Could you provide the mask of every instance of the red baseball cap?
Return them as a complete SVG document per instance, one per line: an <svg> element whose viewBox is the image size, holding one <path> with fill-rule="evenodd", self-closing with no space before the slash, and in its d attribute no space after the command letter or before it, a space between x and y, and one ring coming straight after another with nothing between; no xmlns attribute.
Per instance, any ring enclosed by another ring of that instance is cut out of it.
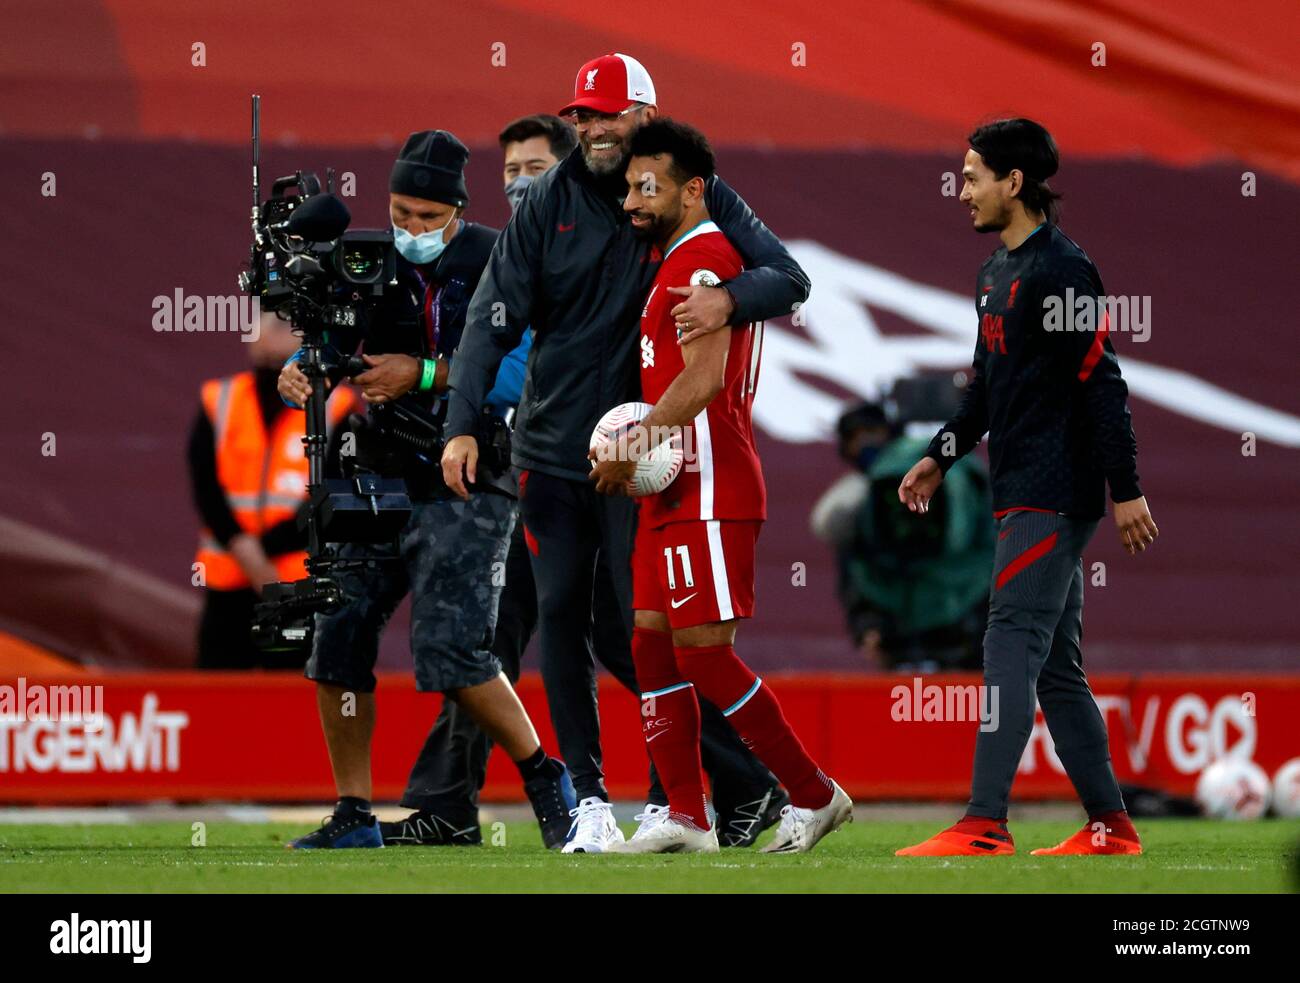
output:
<svg viewBox="0 0 1300 983"><path fill-rule="evenodd" d="M618 53L611 53L592 60L583 65L576 76L574 100L559 111L561 116L579 108L585 108L604 113L622 112L634 103L656 104L656 97L653 82L642 64L630 56Z"/></svg>

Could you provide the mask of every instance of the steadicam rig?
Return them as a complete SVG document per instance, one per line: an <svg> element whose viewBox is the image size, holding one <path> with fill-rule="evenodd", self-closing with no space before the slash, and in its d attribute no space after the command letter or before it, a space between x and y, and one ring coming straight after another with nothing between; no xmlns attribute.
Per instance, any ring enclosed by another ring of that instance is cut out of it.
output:
<svg viewBox="0 0 1300 983"><path fill-rule="evenodd" d="M332 193L333 172L323 193L317 176L300 172L274 181L270 198L260 202L259 169L260 96L252 96L253 197L251 262L238 278L241 289L260 298L260 307L290 321L303 340L299 366L313 385L307 404L304 442L309 471L309 505L300 521L308 536L307 578L265 585L254 615L253 638L268 651L310 647L315 615L337 609L346 598L334 574L340 570L393 559L387 554L339 556L335 543L393 544L412 512L404 481L361 472L348 479L325 477L327 381L364 370L357 358L340 365L330 362L324 335L332 327L365 325L365 308L379 300L386 287L396 286L395 251L390 230L348 230L351 216L342 201Z"/></svg>

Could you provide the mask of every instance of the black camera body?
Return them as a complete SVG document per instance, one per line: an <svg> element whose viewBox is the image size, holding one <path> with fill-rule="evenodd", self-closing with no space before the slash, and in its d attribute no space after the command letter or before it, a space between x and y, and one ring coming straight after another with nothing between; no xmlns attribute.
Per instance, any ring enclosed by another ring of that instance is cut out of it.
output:
<svg viewBox="0 0 1300 983"><path fill-rule="evenodd" d="M317 175L300 171L274 181L270 198L255 205L253 212L253 242L248 270L239 275L240 289L258 297L261 309L282 314L306 333L317 325L322 332L336 326L356 326L363 307L378 300L387 288L396 286L396 253L391 230L349 230L350 215L342 202L329 191L322 192Z"/></svg>
<svg viewBox="0 0 1300 983"><path fill-rule="evenodd" d="M421 406L406 399L399 399L373 406L361 432L357 436L357 465L380 474L404 473L412 495L422 498L444 498L452 495L443 478L441 460L445 443L441 419L430 414ZM475 435L479 450L478 470L486 487L490 487L511 468L511 429L503 419L484 410Z"/></svg>

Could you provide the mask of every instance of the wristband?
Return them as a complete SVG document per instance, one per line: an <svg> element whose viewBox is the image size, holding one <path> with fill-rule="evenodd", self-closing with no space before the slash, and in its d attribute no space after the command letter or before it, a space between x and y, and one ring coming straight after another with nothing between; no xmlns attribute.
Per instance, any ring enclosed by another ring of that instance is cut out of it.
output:
<svg viewBox="0 0 1300 983"><path fill-rule="evenodd" d="M733 324L739 305L734 293L730 290L729 285L725 283L720 285L730 299L732 305L732 309L726 320L725 324L729 325Z"/></svg>
<svg viewBox="0 0 1300 983"><path fill-rule="evenodd" d="M432 389L435 383L438 363L436 358L421 359L422 371L418 389L423 392Z"/></svg>

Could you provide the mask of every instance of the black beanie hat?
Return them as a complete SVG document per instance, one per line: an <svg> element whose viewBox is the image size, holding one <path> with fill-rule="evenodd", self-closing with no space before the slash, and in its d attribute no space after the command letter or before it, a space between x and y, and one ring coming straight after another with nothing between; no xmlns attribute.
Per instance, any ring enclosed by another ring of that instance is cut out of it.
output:
<svg viewBox="0 0 1300 983"><path fill-rule="evenodd" d="M442 130L430 130L411 133L391 170L389 191L461 207L468 204L468 195L464 175L464 168L470 152L453 134Z"/></svg>

